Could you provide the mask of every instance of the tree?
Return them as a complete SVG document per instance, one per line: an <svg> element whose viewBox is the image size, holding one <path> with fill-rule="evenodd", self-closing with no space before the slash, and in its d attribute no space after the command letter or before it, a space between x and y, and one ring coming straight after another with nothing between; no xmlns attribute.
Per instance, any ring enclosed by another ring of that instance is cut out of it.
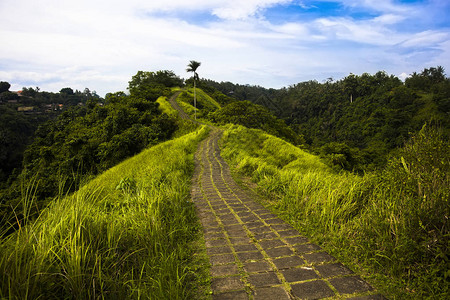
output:
<svg viewBox="0 0 450 300"><path fill-rule="evenodd" d="M432 88L435 85L445 81L446 80L444 67L443 69L442 65L437 67L432 67L428 69L426 68L419 74L416 72L412 73L405 81L405 85L410 88L421 90L429 92Z"/></svg>
<svg viewBox="0 0 450 300"><path fill-rule="evenodd" d="M0 100L6 100L4 101L11 100L17 100L19 99L19 95L18 97L17 93L12 92L8 91L6 91L0 94Z"/></svg>
<svg viewBox="0 0 450 300"><path fill-rule="evenodd" d="M74 94L74 92L72 88L68 87L61 89L60 92L61 94L72 95Z"/></svg>
<svg viewBox="0 0 450 300"><path fill-rule="evenodd" d="M188 72L193 72L194 76L194 100L195 116L195 120L196 118L196 80L199 80L199 77L197 71L196 73L197 68L201 65L201 63L193 60L192 59L188 65L188 68L185 70Z"/></svg>
<svg viewBox="0 0 450 300"><path fill-rule="evenodd" d="M223 125L230 123L241 125L250 128L260 129L265 131L270 134L277 136L297 145L304 143L303 137L295 133L291 128L287 126L283 120L277 118L266 108L260 105L256 105L249 101L235 101L226 105L212 113L209 114L209 118L214 122Z"/></svg>
<svg viewBox="0 0 450 300"><path fill-rule="evenodd" d="M9 91L9 89L11 85L7 82L1 81L0 84L0 93L2 93L8 91Z"/></svg>

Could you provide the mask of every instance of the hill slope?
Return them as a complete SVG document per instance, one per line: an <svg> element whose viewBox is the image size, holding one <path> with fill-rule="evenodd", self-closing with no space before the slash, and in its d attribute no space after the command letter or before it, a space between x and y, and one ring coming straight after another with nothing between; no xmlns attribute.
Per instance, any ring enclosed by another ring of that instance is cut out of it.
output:
<svg viewBox="0 0 450 300"><path fill-rule="evenodd" d="M239 126L229 126L224 133L222 155L235 170L237 176L245 178L248 186L257 190L269 200L265 203L298 229L317 242L332 254L354 269L363 272L377 284L377 289L394 298L416 299L420 298L443 299L449 297L450 287L448 283L449 225L448 218L450 211L448 200L448 187L450 183L450 145L435 129L426 127L401 150L398 157L391 159L387 168L382 172L359 176L346 172L335 172L318 158L280 139L259 130L252 130Z"/></svg>
<svg viewBox="0 0 450 300"><path fill-rule="evenodd" d="M28 216L34 205L35 187L32 180L21 201L23 222L18 222L19 231L0 241L0 275L0 297L16 297L79 298L111 297L120 298L192 298L195 292L192 286L204 276L205 265L198 268L192 262L191 242L199 238L193 206L188 202L193 163L193 154L199 141L207 134L207 127L196 130L195 124L193 133L150 148L98 176L72 195L54 200L35 222ZM264 119L235 118L237 123L245 122L259 129L251 129L233 124L223 126L222 153L238 176L269 199L266 204L296 227L323 245L327 250L355 268L365 269L379 284L378 289L394 297L425 298L444 298L449 295L448 275L449 215L448 192L450 168L449 144L435 128L424 127L389 163L383 171L362 176L333 170L316 157L288 142L275 121L274 128L265 127ZM199 116L214 122L213 116L223 118L219 123L226 124L235 113L245 118L246 109L232 110L239 104L214 101L205 96L199 96ZM133 86L136 99L126 104L148 105L144 91ZM180 100L193 113L190 92ZM159 98L158 102L166 112L175 116L164 98ZM273 131L285 140L270 135L260 128ZM120 103L125 95L109 95ZM139 80L147 80L140 73Z"/></svg>
<svg viewBox="0 0 450 300"><path fill-rule="evenodd" d="M193 168L193 155L200 140L204 138L208 131L206 127L171 141L152 147L108 170L88 183L73 195L61 197L42 213L38 220L20 228L16 233L0 240L0 298L34 299L41 298L65 298L88 299L98 298L117 299L134 298L157 299L192 299L192 289L187 289L194 281L191 244L197 237L198 226L194 208L189 199L189 191ZM33 199L24 199L31 207Z"/></svg>

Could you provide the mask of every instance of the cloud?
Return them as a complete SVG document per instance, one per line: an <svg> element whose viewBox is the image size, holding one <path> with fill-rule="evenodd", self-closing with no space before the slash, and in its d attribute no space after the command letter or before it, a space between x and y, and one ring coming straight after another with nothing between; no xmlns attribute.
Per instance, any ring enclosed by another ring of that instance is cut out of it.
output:
<svg viewBox="0 0 450 300"><path fill-rule="evenodd" d="M303 29L303 32L307 32L307 36L313 41L318 41L322 40L331 41L346 41L362 45L385 46L396 44L407 38L408 35L394 30L389 26L391 22L394 22L395 17L387 16L377 17L370 20L356 20L350 17L337 17L319 18L311 22L302 24L308 29Z"/></svg>
<svg viewBox="0 0 450 300"><path fill-rule="evenodd" d="M450 32L446 32L430 30L425 31L421 32L410 35L406 40L401 42L398 46L411 48L412 47L419 47L437 45L450 39Z"/></svg>
<svg viewBox="0 0 450 300"><path fill-rule="evenodd" d="M125 0L69 0L65 1L49 0L1 0L0 5L0 34L2 42L0 49L0 79L18 85L39 85L41 89L57 91L68 86L78 89L90 88L102 94L126 89L128 80L139 70L169 69L183 77L190 76L184 72L187 64L192 59L201 61L200 76L216 80L263 85L269 87L279 87L305 80L344 76L351 72L375 72L382 69L398 74L420 70L424 64L444 61L443 66L449 68L448 53L449 27L417 27L424 22L419 13L426 7L433 15L439 10L429 2L426 6L400 4L396 1L351 1L235 0ZM293 8L301 10L299 17L273 20L265 17L267 12L281 7L287 9ZM311 7L333 1L345 7L329 15L304 15L317 10ZM363 18L355 17L359 12L367 12ZM443 22L441 18L432 22ZM416 63L416 68L409 70Z"/></svg>
<svg viewBox="0 0 450 300"><path fill-rule="evenodd" d="M377 12L384 13L397 13L406 14L411 11L411 4L406 4L399 1L387 0L336 0L335 2L339 2L348 7L359 9L366 9Z"/></svg>
<svg viewBox="0 0 450 300"><path fill-rule="evenodd" d="M213 9L212 13L222 19L233 20L245 19L249 17L253 17L261 11L267 8L275 5L286 4L292 2L292 0L248 0L244 1L238 0L229 0L224 2L218 7Z"/></svg>

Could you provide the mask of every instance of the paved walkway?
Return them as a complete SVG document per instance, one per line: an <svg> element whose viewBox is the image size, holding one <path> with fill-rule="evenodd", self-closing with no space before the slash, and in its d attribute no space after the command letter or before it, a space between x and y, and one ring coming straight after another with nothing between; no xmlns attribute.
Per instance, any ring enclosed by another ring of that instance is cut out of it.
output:
<svg viewBox="0 0 450 300"><path fill-rule="evenodd" d="M175 93L168 99L168 100L171 105L174 109L178 111L178 117L180 117L182 119L187 119L191 120L187 113L183 111L183 110L178 104L176 100L176 98L184 91L179 91Z"/></svg>
<svg viewBox="0 0 450 300"><path fill-rule="evenodd" d="M385 299L381 295L377 294L372 287L326 252L303 236L296 230L261 205L255 202L248 193L240 188L233 180L228 166L221 157L218 141L223 131L213 127L209 137L202 142L196 154L196 164L193 178L192 197L204 230L207 252L210 258L211 267L213 299L231 299L235 300L246 299L265 299L269 300L338 298L367 299Z"/></svg>

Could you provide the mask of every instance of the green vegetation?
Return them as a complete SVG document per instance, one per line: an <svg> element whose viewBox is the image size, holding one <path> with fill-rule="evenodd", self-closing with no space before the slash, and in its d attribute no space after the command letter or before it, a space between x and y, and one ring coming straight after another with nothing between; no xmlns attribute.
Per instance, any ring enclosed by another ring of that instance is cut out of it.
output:
<svg viewBox="0 0 450 300"><path fill-rule="evenodd" d="M197 118L205 121L208 119L208 115L216 110L221 108L221 105L201 89L197 88L196 91L196 100L197 114ZM194 93L192 88L189 88L181 93L177 99L177 101L184 111L190 115L194 118L195 114L194 99Z"/></svg>
<svg viewBox="0 0 450 300"><path fill-rule="evenodd" d="M324 82L310 81L299 83L286 88L275 90L254 86L235 85L228 82L223 83L207 82L225 94L233 97L238 100L248 100L256 104L260 104L271 110L277 117L282 119L297 133L303 136L309 149L325 158L330 165L359 173L382 168L386 165L389 154L397 148L402 147L412 133L417 133L425 123L439 124L444 130L445 135L450 135L450 80L446 78L442 67L424 69L420 74L414 73L403 83L395 76L380 71L373 75L365 73L359 76L352 74L336 82L331 78Z"/></svg>
<svg viewBox="0 0 450 300"><path fill-rule="evenodd" d="M164 113L169 116L169 117L174 118L178 117L178 112L174 109L172 107L169 102L168 103L167 97L161 96L155 102L159 104L159 109Z"/></svg>
<svg viewBox="0 0 450 300"><path fill-rule="evenodd" d="M448 218L450 213L449 205L450 143L434 128L424 127L389 163L384 172L359 176L346 172L336 173L318 158L284 141L257 130L252 130L239 126L229 126L223 137L223 155L241 176L249 176L261 192L271 199L270 204L301 231L321 243L331 252L342 260L357 267L362 263L381 284L377 288L394 297L405 298L445 298L450 292L448 281L450 276L448 258L450 238Z"/></svg>
<svg viewBox="0 0 450 300"><path fill-rule="evenodd" d="M37 199L34 206L30 210L30 214L37 216L42 209L57 195L75 191L86 178L96 175L114 166L126 158L134 155L146 148L171 138L178 128L176 120L162 113L156 100L161 96L169 95L171 86L180 81L171 71L147 72L140 71L131 79L129 87L130 95L120 92L107 94L105 98L105 104L101 105L93 100L89 100L85 106L77 106L63 112L57 119L46 122L37 129L33 143L26 148L22 164L22 171L15 180L11 182L8 188L0 192L1 201L0 226L9 227L8 223L15 224L24 217L15 213L16 210L22 211L23 185L37 177L35 193Z"/></svg>
<svg viewBox="0 0 450 300"><path fill-rule="evenodd" d="M63 112L76 106L84 106L88 100L100 102L103 100L95 93L86 88L84 92L74 91L70 88L64 88L58 93L41 92L38 87L37 89L23 87L22 91L13 92L9 91L10 83L1 81L0 84L0 189L6 188L20 173L22 166L23 154L28 145L32 143L36 129L42 124L49 120L53 119Z"/></svg>
<svg viewBox="0 0 450 300"><path fill-rule="evenodd" d="M23 157L23 153L30 142L30 140L41 118L31 118L6 105L1 105L0 108L0 188L5 188L7 179L14 169L20 167Z"/></svg>
<svg viewBox="0 0 450 300"><path fill-rule="evenodd" d="M237 101L230 99L226 100L223 106L217 101L206 93L203 89L196 88L197 106L197 118L204 122L218 125L235 124L242 125L251 128L261 129L269 133L287 140L295 144L300 144L304 143L302 136L297 134L281 120L276 117L268 110L262 106L254 104L248 101ZM182 92L177 99L178 104L182 107L184 111L193 117L195 112L192 88ZM214 94L217 94L217 90L205 88Z"/></svg>
<svg viewBox="0 0 450 300"><path fill-rule="evenodd" d="M206 127L180 138L150 148L110 169L88 183L72 195L61 195L44 210L36 221L31 220L26 226L22 226L13 234L0 240L0 298L19 299L72 299L92 299L96 298L119 299L190 299L200 297L194 286L204 275L195 263L192 242L198 239L198 225L193 204L190 200L190 184L193 168L193 155L200 140L204 138L208 131ZM35 197L31 190L26 201L34 201Z"/></svg>
<svg viewBox="0 0 450 300"><path fill-rule="evenodd" d="M309 81L278 90L201 80L197 76L184 81L171 71L139 72L129 81L128 94L121 92L107 94L104 100L89 91L79 92L66 87L56 94L23 88L22 97L9 91L10 84L1 81L0 135L0 250L0 298L22 299L27 298L103 298L188 299L205 297L208 287L207 261L194 254L195 244L201 242L194 208L189 198L194 153L199 141L207 135L208 128L180 118L167 100L175 91L181 91L177 101L187 113L203 122L226 127L222 141L223 155L238 175L252 180L274 210L341 260L367 276L386 296L394 298L448 298L450 274L449 192L450 154L449 144L450 82L441 67L414 73L403 83L397 78L384 73L352 75L338 81ZM16 110L27 101L34 105L56 98L71 103L47 122Z"/></svg>
<svg viewBox="0 0 450 300"><path fill-rule="evenodd" d="M249 101L233 101L222 108L210 114L209 118L215 123L222 125L229 123L246 126L246 127L251 128L261 129L269 133L285 139L295 144L302 144L304 141L302 137L298 135L281 120L275 117L272 113L262 106L253 104Z"/></svg>

